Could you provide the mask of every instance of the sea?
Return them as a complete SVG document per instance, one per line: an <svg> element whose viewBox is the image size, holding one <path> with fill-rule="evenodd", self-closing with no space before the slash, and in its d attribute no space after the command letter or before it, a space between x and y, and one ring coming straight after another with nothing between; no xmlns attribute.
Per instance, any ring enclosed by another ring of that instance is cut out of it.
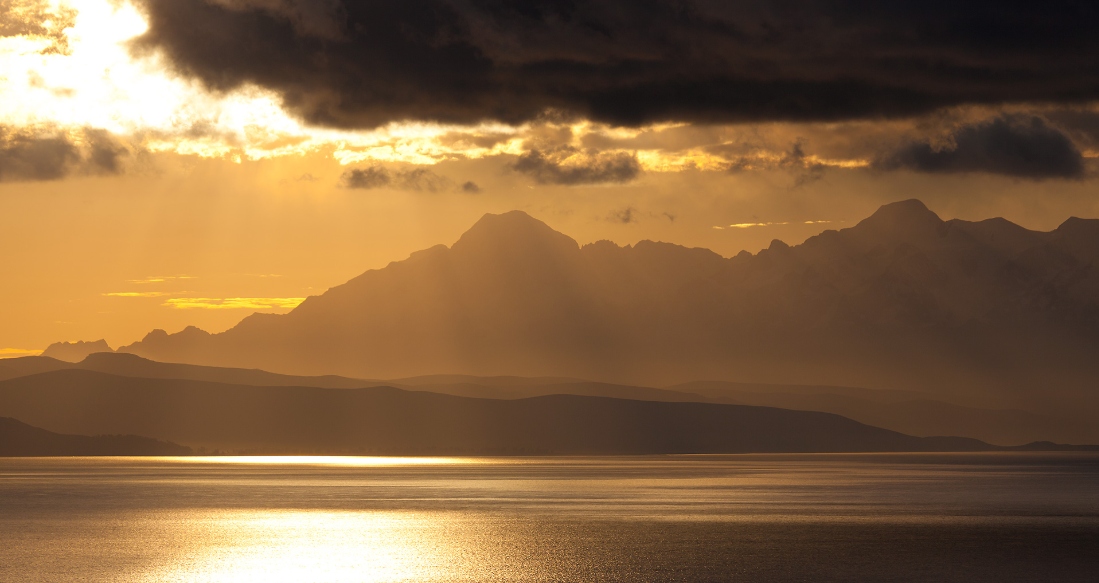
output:
<svg viewBox="0 0 1099 583"><path fill-rule="evenodd" d="M959 454L774 455L500 458L260 457L117 458L0 458L0 582L524 582L679 581L688 582L947 581L968 582L1099 581L1099 453L969 453Z"/></svg>

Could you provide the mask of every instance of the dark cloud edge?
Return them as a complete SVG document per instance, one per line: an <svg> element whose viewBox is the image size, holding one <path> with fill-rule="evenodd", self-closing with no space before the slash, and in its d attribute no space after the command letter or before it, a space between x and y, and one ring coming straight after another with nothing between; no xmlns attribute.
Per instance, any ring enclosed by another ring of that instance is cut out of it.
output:
<svg viewBox="0 0 1099 583"><path fill-rule="evenodd" d="M984 173L1031 180L1062 179L1078 180L1090 176L1088 161L1076 143L1065 131L1039 116L1022 114L1002 114L995 117L961 125L954 129L947 144L937 146L926 140L910 140L873 161L871 167L880 170L907 170L932 174Z"/></svg>
<svg viewBox="0 0 1099 583"><path fill-rule="evenodd" d="M723 123L761 121L830 121L914 116L957 105L1045 102L1075 103L1099 99L1099 8L1092 3L1058 0L1037 4L1020 0L936 2L909 0L886 2L791 0L781 3L765 0L726 3L695 0L592 0L588 2L425 0L418 2L319 0L274 3L244 0L139 0L151 27L133 46L135 51L161 51L179 71L219 91L254 83L280 93L286 108L313 125L366 128L412 120L465 124L493 121L522 124L554 110L613 125L637 126L657 122Z"/></svg>

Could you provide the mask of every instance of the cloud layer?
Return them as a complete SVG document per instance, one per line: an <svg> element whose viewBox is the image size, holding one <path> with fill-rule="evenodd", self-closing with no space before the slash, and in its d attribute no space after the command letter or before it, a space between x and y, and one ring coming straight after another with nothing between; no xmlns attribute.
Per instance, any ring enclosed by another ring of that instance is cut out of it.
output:
<svg viewBox="0 0 1099 583"><path fill-rule="evenodd" d="M635 125L658 121L718 122L768 120L827 120L916 114L955 104L1082 100L1099 98L1099 8L1093 3L1059 0L1042 3L984 0L867 2L863 0L803 0L727 2L715 0L594 0L587 2L444 0L353 2L341 0L142 0L151 25L138 48L162 50L179 70L221 90L253 83L278 91L286 106L310 122L341 127L374 127L398 120L425 120L464 124L493 119L513 124L533 119L550 109L614 124Z"/></svg>
<svg viewBox="0 0 1099 583"><path fill-rule="evenodd" d="M876 164L886 169L904 168L923 172L983 172L1032 179L1081 177L1085 172L1084 160L1080 151L1068 136L1039 117L1003 116L991 120L960 126L949 138L948 143L937 146L928 141L909 142Z"/></svg>
<svg viewBox="0 0 1099 583"><path fill-rule="evenodd" d="M575 147L561 146L547 151L533 149L521 155L513 166L514 170L532 177L537 183L544 184L575 185L582 184L623 183L631 181L641 173L641 166L636 155L626 152L605 151L582 151Z"/></svg>
<svg viewBox="0 0 1099 583"><path fill-rule="evenodd" d="M41 49L40 54L64 54L69 52L68 40L64 33L65 29L73 25L76 13L72 7L62 4L50 2L46 0L2 0L0 4L0 37L25 37L43 39L49 42Z"/></svg>
<svg viewBox="0 0 1099 583"><path fill-rule="evenodd" d="M347 169L341 176L340 183L344 188L361 189L394 188L400 190L435 193L455 189L465 193L476 193L480 191L480 187L471 181L456 186L449 178L438 174L427 168L420 167L391 171L380 165L376 164L368 167Z"/></svg>
<svg viewBox="0 0 1099 583"><path fill-rule="evenodd" d="M71 174L116 174L121 172L123 159L128 155L128 150L103 130L87 129L75 136L60 132L39 132L31 128L17 129L0 126L0 181L36 181L61 179Z"/></svg>

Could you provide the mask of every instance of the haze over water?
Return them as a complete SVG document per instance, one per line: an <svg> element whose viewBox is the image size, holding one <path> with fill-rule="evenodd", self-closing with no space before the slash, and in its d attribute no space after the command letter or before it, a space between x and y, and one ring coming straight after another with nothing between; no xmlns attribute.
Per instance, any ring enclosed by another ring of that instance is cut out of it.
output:
<svg viewBox="0 0 1099 583"><path fill-rule="evenodd" d="M521 459L517 458L76 458L0 459L0 581L292 581L296 582L395 581L1077 581L1094 577L1099 565L1099 454L909 454L881 455L703 456Z"/></svg>

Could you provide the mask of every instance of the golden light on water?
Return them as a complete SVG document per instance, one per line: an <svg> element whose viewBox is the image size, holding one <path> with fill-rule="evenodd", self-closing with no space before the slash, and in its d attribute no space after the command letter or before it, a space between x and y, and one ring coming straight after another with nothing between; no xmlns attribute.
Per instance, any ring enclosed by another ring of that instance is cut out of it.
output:
<svg viewBox="0 0 1099 583"><path fill-rule="evenodd" d="M453 537L453 523L460 518L446 513L413 511L290 509L250 509L189 512L171 518L163 516L151 517L157 531L172 522L175 552L165 557L167 562L135 579L145 583L215 583L249 581L272 583L349 582L368 583L452 580L470 568L470 549L455 546L460 537ZM449 457L320 456L214 456L206 457L161 458L172 463L250 466L302 466L340 468L442 466L464 464L486 464L485 460Z"/></svg>
<svg viewBox="0 0 1099 583"><path fill-rule="evenodd" d="M279 456L200 456L164 458L173 462L183 463L216 464L279 465L311 465L357 467L420 466L430 466L493 463L489 460L455 457L410 457L388 456L323 456L295 455Z"/></svg>
<svg viewBox="0 0 1099 583"><path fill-rule="evenodd" d="M182 549L170 564L149 571L136 580L149 583L187 582L192 583L213 583L250 581L270 583L348 582L365 583L440 580L454 575L458 553L442 534L440 516L410 512L341 512L285 510L227 511L187 517Z"/></svg>

